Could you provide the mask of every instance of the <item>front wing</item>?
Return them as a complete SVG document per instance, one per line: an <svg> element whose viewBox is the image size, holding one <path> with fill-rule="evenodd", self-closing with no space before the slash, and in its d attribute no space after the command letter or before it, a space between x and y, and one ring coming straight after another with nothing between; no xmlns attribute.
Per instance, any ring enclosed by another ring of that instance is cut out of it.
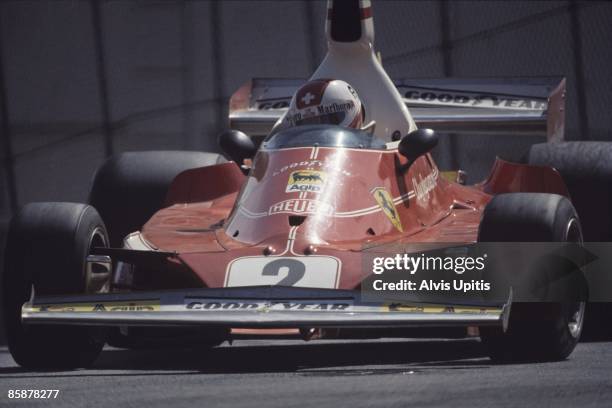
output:
<svg viewBox="0 0 612 408"><path fill-rule="evenodd" d="M90 295L39 297L33 298L22 306L22 321L26 324L42 324L120 326L221 326L235 328L332 328L450 327L475 325L507 327L511 303L511 297L504 305L457 305L366 303L360 301L360 291L353 291L268 286L264 287L221 288L155 292L115 293Z"/></svg>

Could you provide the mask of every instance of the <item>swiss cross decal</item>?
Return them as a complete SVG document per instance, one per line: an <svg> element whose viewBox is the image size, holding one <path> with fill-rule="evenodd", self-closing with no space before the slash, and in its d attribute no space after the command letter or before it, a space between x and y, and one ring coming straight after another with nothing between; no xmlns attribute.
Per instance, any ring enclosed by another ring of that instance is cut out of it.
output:
<svg viewBox="0 0 612 408"><path fill-rule="evenodd" d="M302 102L306 105L309 105L315 97L312 93L308 92L301 98Z"/></svg>

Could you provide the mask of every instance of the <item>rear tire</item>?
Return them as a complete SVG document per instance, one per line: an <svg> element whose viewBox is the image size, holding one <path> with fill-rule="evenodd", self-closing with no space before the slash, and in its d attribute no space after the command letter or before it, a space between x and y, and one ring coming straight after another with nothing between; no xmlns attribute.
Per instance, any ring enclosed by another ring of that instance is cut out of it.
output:
<svg viewBox="0 0 612 408"><path fill-rule="evenodd" d="M574 206L580 218L585 242L603 242L612 241L612 142L565 142L563 143L552 143L538 144L531 146L527 160L529 164L552 167L558 170L568 188Z"/></svg>
<svg viewBox="0 0 612 408"><path fill-rule="evenodd" d="M508 328L505 333L500 328L480 327L481 340L492 360L499 362L556 361L565 359L571 354L579 340L584 320L585 302L578 301L571 303L512 303ZM480 226L478 241L483 242L582 242L582 235L578 216L570 201L566 198L558 195L537 193L512 193L495 196L485 209Z"/></svg>
<svg viewBox="0 0 612 408"><path fill-rule="evenodd" d="M72 368L90 366L96 358L104 345L104 330L75 326L23 325L21 321L21 306L31 298L33 288L36 295L51 295L84 293L86 285L86 258L93 247L108 245L108 238L104 224L94 208L83 204L67 203L32 203L23 207L11 221L7 238L6 256L2 283L4 320L9 349L15 361L21 366L31 368Z"/></svg>
<svg viewBox="0 0 612 408"><path fill-rule="evenodd" d="M144 152L129 152L116 155L105 162L96 172L89 197L89 202L99 213L107 226L110 238L110 246L118 248L122 247L124 237L130 233L139 230L149 219L156 212L164 206L167 192L169 187L176 176L185 170L218 164L225 160L219 155L214 153L180 151L148 151Z"/></svg>

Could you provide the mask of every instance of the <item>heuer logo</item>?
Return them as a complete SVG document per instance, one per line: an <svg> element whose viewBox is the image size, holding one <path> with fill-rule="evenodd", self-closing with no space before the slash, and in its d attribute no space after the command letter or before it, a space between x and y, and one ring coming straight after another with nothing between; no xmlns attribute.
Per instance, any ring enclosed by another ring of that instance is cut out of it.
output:
<svg viewBox="0 0 612 408"><path fill-rule="evenodd" d="M317 214L332 215L334 212L334 208L329 204L317 200L299 199L291 199L276 204L270 207L269 211L269 215L282 213L299 214Z"/></svg>
<svg viewBox="0 0 612 408"><path fill-rule="evenodd" d="M291 173L289 177L286 192L319 192L326 179L326 172L315 170L298 170Z"/></svg>

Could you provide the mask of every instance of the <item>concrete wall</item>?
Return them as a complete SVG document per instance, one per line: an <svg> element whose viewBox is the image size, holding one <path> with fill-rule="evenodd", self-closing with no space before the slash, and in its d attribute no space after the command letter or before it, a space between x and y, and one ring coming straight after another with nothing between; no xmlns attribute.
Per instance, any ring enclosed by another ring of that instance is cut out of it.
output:
<svg viewBox="0 0 612 408"><path fill-rule="evenodd" d="M324 1L193 1L49 2L9 1L0 3L0 28L6 108L12 160L4 160L0 209L3 219L10 213L10 181L14 179L17 204L38 200L84 200L92 174L106 156L103 106L107 106L114 152L150 149L216 149L213 136L223 127L228 96L247 79L258 76L306 77L325 54L323 30L325 7ZM568 138L609 139L611 90L612 32L612 6L604 2L528 1L521 2L439 1L415 2L375 0L376 46L391 77L564 75L568 78ZM519 143L512 137L493 148L488 137L464 137L451 143L444 140L437 154L441 167L485 161L474 170L481 174L497 149L515 152ZM7 146L3 143L3 159L7 158Z"/></svg>
<svg viewBox="0 0 612 408"><path fill-rule="evenodd" d="M325 54L324 30L325 1L68 1L5 1L0 3L0 96L1 108L0 229L16 206L31 201L54 200L85 201L93 173L109 153L130 150L161 149L216 150L214 135L225 126L227 100L233 91L251 77L307 77ZM568 80L567 115L568 139L610 140L612 93L612 5L606 2L531 1L495 2L469 1L373 1L377 49L382 53L384 65L392 77L491 76L566 76ZM445 137L435 154L441 168L461 166L469 171L472 182L483 176L496 153L515 156L536 140L509 137L459 136Z"/></svg>

